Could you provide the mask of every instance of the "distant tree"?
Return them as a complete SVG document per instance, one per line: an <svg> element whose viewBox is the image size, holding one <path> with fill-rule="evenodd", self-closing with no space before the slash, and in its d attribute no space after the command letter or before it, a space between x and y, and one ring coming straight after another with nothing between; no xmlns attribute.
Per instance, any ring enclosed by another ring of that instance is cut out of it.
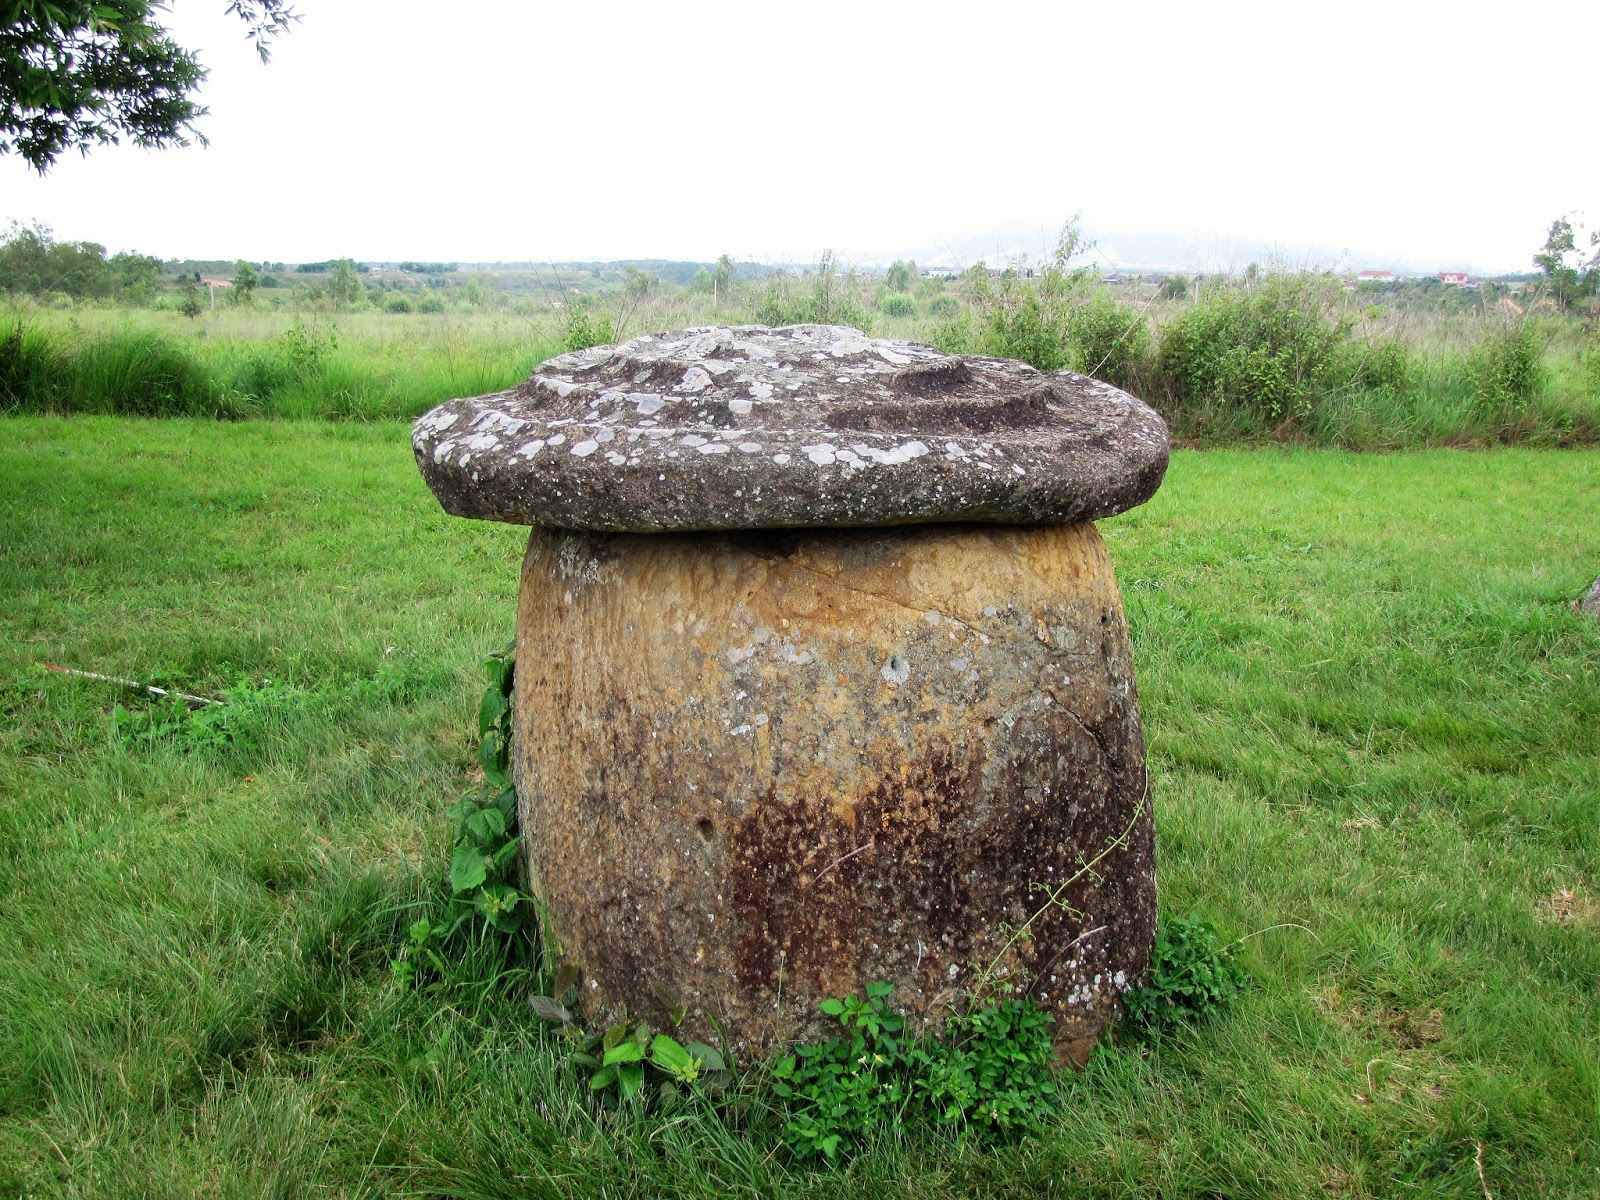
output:
<svg viewBox="0 0 1600 1200"><path fill-rule="evenodd" d="M1189 281L1184 275L1173 275L1164 278L1160 286L1158 294L1162 299L1175 300L1182 300L1188 295Z"/></svg>
<svg viewBox="0 0 1600 1200"><path fill-rule="evenodd" d="M112 257L109 264L113 278L113 289L118 299L129 304L147 304L154 299L160 281L161 263L155 257L123 252Z"/></svg>
<svg viewBox="0 0 1600 1200"><path fill-rule="evenodd" d="M16 153L43 174L65 150L119 142L125 136L141 147L187 146L190 136L205 144L195 123L209 111L190 98L208 74L192 52L179 47L155 18L167 7L166 0L14 0L0 7L0 154ZM268 42L299 18L284 0L230 0L226 11L243 19L264 63L269 57Z"/></svg>
<svg viewBox="0 0 1600 1200"><path fill-rule="evenodd" d="M725 300L730 294L736 281L736 271L734 263L726 253L719 256L711 275L711 289L714 301Z"/></svg>
<svg viewBox="0 0 1600 1200"><path fill-rule="evenodd" d="M886 271L884 282L888 293L907 293L911 290L916 272L915 263L907 260L895 260Z"/></svg>
<svg viewBox="0 0 1600 1200"><path fill-rule="evenodd" d="M231 299L234 304L248 307L253 304L256 290L260 282L260 277L251 262L240 260L236 266Z"/></svg>
<svg viewBox="0 0 1600 1200"><path fill-rule="evenodd" d="M114 273L106 258L104 245L90 242L57 242L49 227L38 223L28 227L12 221L4 243L0 245L0 290L42 296L53 293L63 293L76 297L101 297L110 295L114 288Z"/></svg>
<svg viewBox="0 0 1600 1200"><path fill-rule="evenodd" d="M1261 273L1261 269L1258 263L1252 262L1247 267L1245 273L1245 278L1248 286L1252 286L1259 281Z"/></svg>
<svg viewBox="0 0 1600 1200"><path fill-rule="evenodd" d="M1543 247L1533 258L1533 263L1543 275L1545 290L1564 311L1580 296L1593 295L1600 289L1600 231L1591 234L1588 242L1594 254L1585 262L1578 248L1575 230L1569 217L1563 215L1552 222Z"/></svg>
<svg viewBox="0 0 1600 1200"><path fill-rule="evenodd" d="M364 290L360 276L352 259L345 258L337 261L327 282L326 288L328 297L337 308L344 309L352 306L363 296Z"/></svg>
<svg viewBox="0 0 1600 1200"><path fill-rule="evenodd" d="M625 271L624 282L624 292L631 299L643 299L655 293L660 287L660 280L654 275L643 271L633 264L628 264Z"/></svg>
<svg viewBox="0 0 1600 1200"><path fill-rule="evenodd" d="M203 310L197 281L185 279L181 288L180 301L180 311L186 316L193 320L199 317Z"/></svg>

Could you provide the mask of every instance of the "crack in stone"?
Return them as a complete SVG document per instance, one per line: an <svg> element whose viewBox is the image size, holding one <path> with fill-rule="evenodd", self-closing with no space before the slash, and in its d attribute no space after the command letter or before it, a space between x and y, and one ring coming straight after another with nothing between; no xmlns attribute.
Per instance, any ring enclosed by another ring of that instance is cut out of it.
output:
<svg viewBox="0 0 1600 1200"><path fill-rule="evenodd" d="M1105 768L1108 774L1112 772L1113 764L1104 736L1097 730L1089 726L1068 706L1058 701L1057 705L1071 720L1075 725L1094 741L1098 748Z"/></svg>

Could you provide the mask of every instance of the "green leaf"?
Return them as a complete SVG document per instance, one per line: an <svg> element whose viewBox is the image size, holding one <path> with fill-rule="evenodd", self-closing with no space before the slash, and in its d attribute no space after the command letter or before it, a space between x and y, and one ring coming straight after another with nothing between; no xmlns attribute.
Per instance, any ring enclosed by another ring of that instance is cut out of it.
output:
<svg viewBox="0 0 1600 1200"><path fill-rule="evenodd" d="M479 810L466 820L467 830L482 842L497 841L505 836L507 831L504 816L497 807L487 807Z"/></svg>
<svg viewBox="0 0 1600 1200"><path fill-rule="evenodd" d="M612 1025L606 1029L601 1043L604 1051L609 1051L628 1036L628 1030L624 1024L619 1023Z"/></svg>
<svg viewBox="0 0 1600 1200"><path fill-rule="evenodd" d="M837 998L828 998L819 1003L819 1009L825 1014L836 1017L842 1015L845 1011L845 1004Z"/></svg>
<svg viewBox="0 0 1600 1200"><path fill-rule="evenodd" d="M878 981L868 984L865 990L868 997L876 999L886 997L892 993L895 985L886 981Z"/></svg>
<svg viewBox="0 0 1600 1200"><path fill-rule="evenodd" d="M481 739L478 754L479 762L486 780L500 787L505 787L508 782L502 750L498 737L491 732Z"/></svg>
<svg viewBox="0 0 1600 1200"><path fill-rule="evenodd" d="M620 1063L635 1063L641 1061L645 1055L645 1050L634 1040L625 1040L611 1047L605 1051L603 1063L608 1066Z"/></svg>
<svg viewBox="0 0 1600 1200"><path fill-rule="evenodd" d="M689 1042L685 1048L690 1055L699 1060L706 1070L715 1071L725 1070L726 1066L722 1055L715 1049L703 1043L697 1042ZM792 1070L792 1058L788 1060L791 1064Z"/></svg>
<svg viewBox="0 0 1600 1200"><path fill-rule="evenodd" d="M495 852L492 857L492 865L494 869L498 870L504 867L515 855L518 849L518 843L514 840L508 841Z"/></svg>
<svg viewBox="0 0 1600 1200"><path fill-rule="evenodd" d="M657 1066L675 1075L691 1070L694 1065L693 1059L684 1046L666 1034L657 1034L650 1043L649 1052L650 1060Z"/></svg>
<svg viewBox="0 0 1600 1200"><path fill-rule="evenodd" d="M598 1092L610 1085L618 1077L615 1067L603 1067L591 1076L589 1083L590 1089Z"/></svg>
<svg viewBox="0 0 1600 1200"><path fill-rule="evenodd" d="M483 693L478 715L479 735L485 734L494 728L500 716L508 711L509 705L507 698L498 688L493 686Z"/></svg>
<svg viewBox="0 0 1600 1200"><path fill-rule="evenodd" d="M487 878L487 870L484 858L477 848L469 845L457 846L452 856L450 871L450 882L453 893L459 894L482 885Z"/></svg>
<svg viewBox="0 0 1600 1200"><path fill-rule="evenodd" d="M623 1098L627 1099L637 1094L641 1090L644 1079L644 1071L642 1066L636 1065L623 1065L617 1068L620 1091Z"/></svg>

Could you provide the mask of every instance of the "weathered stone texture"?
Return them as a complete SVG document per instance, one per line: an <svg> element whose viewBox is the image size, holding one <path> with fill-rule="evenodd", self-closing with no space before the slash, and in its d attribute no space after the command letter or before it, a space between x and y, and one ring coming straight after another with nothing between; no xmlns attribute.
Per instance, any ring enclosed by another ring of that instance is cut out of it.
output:
<svg viewBox="0 0 1600 1200"><path fill-rule="evenodd" d="M1012 360L947 356L928 346L867 336L844 326L696 328L553 357L514 391L446 402L417 421L412 439L420 470L445 508L454 515L565 528L639 532L723 529L880 526L922 522L976 521L1023 524L1066 524L1096 519L1144 502L1160 484L1170 451L1165 424L1149 406L1108 384L1064 371L1046 374Z"/></svg>
<svg viewBox="0 0 1600 1200"><path fill-rule="evenodd" d="M585 967L591 1016L644 1015L686 1005L688 1030L753 1051L817 1032L815 1001L889 978L912 1014L933 1020L991 962L1057 1016L1057 1042L1081 1057L1113 1014L1118 994L1144 972L1155 928L1155 884L1142 735L1121 605L1102 541L1089 523L1060 527L933 526L895 530L633 536L533 529L523 571L518 627L514 759L531 875L569 958Z"/></svg>
<svg viewBox="0 0 1600 1200"><path fill-rule="evenodd" d="M1593 585L1585 596L1576 602L1577 611L1600 618L1600 578L1597 578Z"/></svg>

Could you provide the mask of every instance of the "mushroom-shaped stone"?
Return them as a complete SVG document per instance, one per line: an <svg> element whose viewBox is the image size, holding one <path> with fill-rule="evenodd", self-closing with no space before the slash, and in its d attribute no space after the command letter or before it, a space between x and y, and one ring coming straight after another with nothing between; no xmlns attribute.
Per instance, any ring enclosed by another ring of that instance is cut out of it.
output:
<svg viewBox="0 0 1600 1200"><path fill-rule="evenodd" d="M820 326L690 330L559 356L514 391L446 404L419 421L414 439L423 474L451 513L532 524L518 607L513 762L530 878L564 955L583 968L590 1017L674 1016L690 1034L754 1051L822 1032L815 1002L888 979L913 1022L935 1024L972 989L1031 997L1052 1014L1062 1051L1082 1057L1146 968L1156 925L1153 829L1131 655L1112 567L1092 520L1144 501L1161 482L1169 446L1161 418L1136 399L1095 380Z"/></svg>
<svg viewBox="0 0 1600 1200"><path fill-rule="evenodd" d="M1169 452L1165 425L1152 409L1115 387L1068 371L1048 373L1005 359L949 356L921 344L872 338L844 326L693 328L550 358L516 390L443 404L417 422L413 442L421 471L448 512L461 516L576 529L638 532L886 525L965 521L1017 524L1069 524L1110 515L1149 499L1161 482Z"/></svg>

